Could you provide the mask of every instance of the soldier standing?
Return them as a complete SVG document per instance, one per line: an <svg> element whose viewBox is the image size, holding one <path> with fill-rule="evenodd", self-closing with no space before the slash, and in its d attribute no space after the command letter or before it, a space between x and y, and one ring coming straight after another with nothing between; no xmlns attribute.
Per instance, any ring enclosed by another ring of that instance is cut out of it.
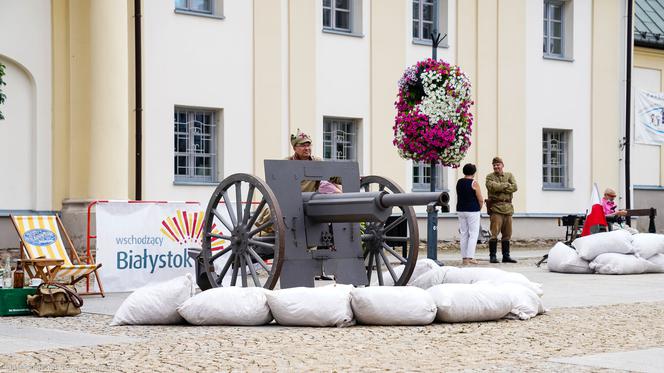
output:
<svg viewBox="0 0 664 373"><path fill-rule="evenodd" d="M517 185L514 177L511 173L503 171L504 165L501 157L496 157L492 159L493 173L486 176L486 185L488 193L487 210L490 216L490 225L491 237L489 241L490 263L499 263L496 256L498 236L499 232L501 237L502 263L516 263L516 261L510 257L510 242L512 231L512 216L514 212L514 208L512 204L512 199L513 193L517 191Z"/></svg>

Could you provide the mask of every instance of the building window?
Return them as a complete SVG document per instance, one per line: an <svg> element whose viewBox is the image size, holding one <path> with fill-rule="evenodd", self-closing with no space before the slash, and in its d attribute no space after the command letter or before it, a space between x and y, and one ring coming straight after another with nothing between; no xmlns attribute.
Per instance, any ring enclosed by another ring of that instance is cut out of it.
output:
<svg viewBox="0 0 664 373"><path fill-rule="evenodd" d="M571 136L571 131L543 129L543 188L567 188L570 186L569 173L570 157L569 148L569 144Z"/></svg>
<svg viewBox="0 0 664 373"><path fill-rule="evenodd" d="M423 192L430 191L431 173L431 166L429 163L419 162L413 162L413 192ZM436 167L436 191L443 191L444 189L445 170L439 163Z"/></svg>
<svg viewBox="0 0 664 373"><path fill-rule="evenodd" d="M431 44L431 34L434 28L434 23L435 3L438 3L438 10L437 31L441 34L441 38L447 34L446 17L448 4L448 0L412 0L412 34L413 42L417 44ZM441 40L441 46L447 46L447 37Z"/></svg>
<svg viewBox="0 0 664 373"><path fill-rule="evenodd" d="M174 0L175 8L175 13L206 17L224 19L223 12L223 0Z"/></svg>
<svg viewBox="0 0 664 373"><path fill-rule="evenodd" d="M326 160L340 160L357 161L358 149L358 126L356 120L345 118L324 118L323 145L323 158Z"/></svg>
<svg viewBox="0 0 664 373"><path fill-rule="evenodd" d="M413 7L413 39L425 40L426 39L431 39L431 35L433 28L434 0L413 0L412 9Z"/></svg>
<svg viewBox="0 0 664 373"><path fill-rule="evenodd" d="M323 29L339 31L349 33L353 30L351 28L352 16L352 4L353 0L323 0Z"/></svg>
<svg viewBox="0 0 664 373"><path fill-rule="evenodd" d="M203 110L183 108L175 108L174 119L174 169L175 181L194 182L216 182L217 169L217 136L215 112Z"/></svg>
<svg viewBox="0 0 664 373"><path fill-rule="evenodd" d="M543 54L544 58L571 61L573 60L573 47L574 39L573 35L574 15L574 0L543 0Z"/></svg>
<svg viewBox="0 0 664 373"><path fill-rule="evenodd" d="M175 6L176 10L182 10L186 11L202 13L211 14L213 13L213 7L212 0L175 0Z"/></svg>

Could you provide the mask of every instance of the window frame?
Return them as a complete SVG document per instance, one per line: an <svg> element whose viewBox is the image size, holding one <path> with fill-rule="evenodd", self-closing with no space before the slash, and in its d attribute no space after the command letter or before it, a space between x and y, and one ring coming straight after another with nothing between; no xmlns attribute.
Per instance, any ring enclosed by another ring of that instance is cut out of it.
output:
<svg viewBox="0 0 664 373"><path fill-rule="evenodd" d="M218 181L218 155L219 123L218 112L213 109L186 107L176 106L174 110L173 135L174 144L173 153L174 168L173 172L174 183L181 184L216 184ZM209 127L209 134L203 133L199 135L201 142L206 141L205 136L209 135L209 152L197 152L195 149L197 141L194 122L202 123L200 125ZM202 167L196 165L196 158L205 158L209 159L209 175L196 175L196 170ZM178 157L185 157L186 161L186 174L178 174ZM186 125L186 132L179 132L177 126L184 123L179 121L178 115L184 113L186 118L184 124ZM178 143L184 133L187 149L183 152L178 150ZM210 120L209 123L204 123L197 120L197 115L209 115Z"/></svg>
<svg viewBox="0 0 664 373"><path fill-rule="evenodd" d="M323 117L323 145L322 149L323 159L327 161L342 161L359 162L360 148L359 131L359 121L353 118L335 117ZM334 151L337 147L340 141L332 134L342 130L346 135L343 136L352 136L351 140L346 140L350 145L351 158L341 159L337 158L338 152ZM351 132L344 131L338 127L343 125L349 125L353 131ZM329 147L330 157L326 157L326 151ZM330 135L330 139L325 139L328 134ZM327 128L328 125L335 128Z"/></svg>
<svg viewBox="0 0 664 373"><path fill-rule="evenodd" d="M449 35L449 0L435 0L438 4L438 22L437 27L441 37L445 35ZM415 20L413 19L412 6L415 1L411 1L409 10L411 14L410 32L412 44L423 46L432 46L432 41L429 34L423 38L421 34L417 39L413 35L413 23ZM439 42L438 48L449 48L449 38L445 37ZM419 9L423 8L421 3L418 8ZM418 28L421 29L421 24ZM418 9L418 15L420 12ZM434 10L435 12L435 5Z"/></svg>
<svg viewBox="0 0 664 373"><path fill-rule="evenodd" d="M417 20L413 11L412 15L411 30L411 35L413 40L419 42L431 42L431 36L429 35L423 36L423 23L430 23L432 27L431 30L434 28L433 13L435 10L435 6L434 2L438 0L412 0L410 5L418 4L418 9ZM432 13L432 18L431 22L423 20L424 6L426 1L431 1ZM415 22L418 22L418 32L419 36L413 35L413 31ZM438 25L436 25L440 32L441 26L441 18L439 14L438 21ZM439 12L440 10L440 4L439 5Z"/></svg>
<svg viewBox="0 0 664 373"><path fill-rule="evenodd" d="M565 30L566 26L565 17L565 1L561 0L544 0L543 7L545 14L543 14L543 55L546 57L551 57L560 59L564 59L566 56L565 51L566 45L566 35ZM560 38L552 36L552 24L560 21ZM551 52L552 42L553 39L560 39L560 53L555 53ZM553 7L560 7L560 20L554 19L551 18L551 11ZM544 27L546 24L546 34L544 34Z"/></svg>
<svg viewBox="0 0 664 373"><path fill-rule="evenodd" d="M178 11L190 12L194 13L198 13L206 15L211 15L215 14L215 4L214 6L215 1L214 0L210 0L208 1L209 7L209 11L200 10L192 9L192 5L191 4L193 0L182 0L186 3L186 7L178 7L177 2L177 0L175 0L175 9Z"/></svg>
<svg viewBox="0 0 664 373"><path fill-rule="evenodd" d="M176 1L174 0L174 13L179 14L201 17L208 18L218 19L222 20L225 19L223 12L223 0L209 0L209 10L200 10L192 9L191 4L190 6L192 0L183 0L187 6L183 7L179 7Z"/></svg>
<svg viewBox="0 0 664 373"><path fill-rule="evenodd" d="M412 192L430 192L430 170L428 176L426 171L430 169L430 163L412 161ZM448 190L446 186L447 181L446 170L442 165L438 164L436 166L436 177L437 181L435 189L436 192L442 192ZM422 182L416 182L416 179L422 179Z"/></svg>
<svg viewBox="0 0 664 373"><path fill-rule="evenodd" d="M544 128L542 132L542 187L546 190L571 190L571 146L572 130ZM556 140L563 145L557 149L553 149L551 145L553 140ZM553 151L557 152L557 163L551 163L552 155ZM561 178L559 182L552 182L555 177ZM553 169L558 169L558 175L553 175Z"/></svg>
<svg viewBox="0 0 664 373"><path fill-rule="evenodd" d="M354 0L348 0L348 9L341 8L337 8L335 0L329 0L329 6L325 5L326 1L322 0L322 14L321 12L323 29L325 31L332 31L347 34L354 34L353 26L354 18ZM347 12L348 14L348 28L337 27L336 11ZM325 11L329 9L330 15L330 25L325 25Z"/></svg>

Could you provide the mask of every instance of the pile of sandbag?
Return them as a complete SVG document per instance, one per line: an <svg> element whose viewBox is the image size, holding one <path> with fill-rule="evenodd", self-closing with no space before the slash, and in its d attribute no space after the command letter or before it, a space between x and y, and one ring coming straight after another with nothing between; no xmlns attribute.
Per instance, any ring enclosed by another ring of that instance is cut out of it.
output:
<svg viewBox="0 0 664 373"><path fill-rule="evenodd" d="M557 243L549 252L547 263L548 269L553 272L570 273L626 274L658 273L664 271L664 234L638 233L633 235L625 230L614 230L616 231L598 233L575 239L570 247L561 242Z"/></svg>
<svg viewBox="0 0 664 373"><path fill-rule="evenodd" d="M188 275L138 289L128 297L115 314L111 325L152 324L173 324L187 322L194 325L230 325L247 326L264 325L274 321L278 324L288 326L344 327L358 324L371 325L427 325L435 320L439 322L474 322L496 320L507 318L525 320L545 311L540 299L541 285L529 281L525 276L491 268L464 268L432 266L433 261L426 259L417 263L415 273L419 274L411 286L373 286L361 288L338 284L314 288L293 288L270 291L262 288L221 287L208 290L195 295L192 276Z"/></svg>

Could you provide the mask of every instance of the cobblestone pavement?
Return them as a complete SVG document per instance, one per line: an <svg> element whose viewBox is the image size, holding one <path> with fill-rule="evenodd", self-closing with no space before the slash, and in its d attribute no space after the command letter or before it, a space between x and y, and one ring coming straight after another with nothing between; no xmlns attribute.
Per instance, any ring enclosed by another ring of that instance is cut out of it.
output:
<svg viewBox="0 0 664 373"><path fill-rule="evenodd" d="M127 372L146 371L167 372L202 371L320 371L337 372L410 371L508 371L530 372L549 371L609 371L600 369L549 362L549 358L641 349L664 346L664 302L556 309L528 321L508 321L456 324L435 324L424 327L393 327L305 328L272 326L250 327L139 326L110 327L110 316L83 313L77 317L52 319L27 317L9 317L0 319L0 326L9 327L13 325L86 332L96 334L137 337L143 339L137 343L108 345L6 354L0 354L0 372L52 371Z"/></svg>

